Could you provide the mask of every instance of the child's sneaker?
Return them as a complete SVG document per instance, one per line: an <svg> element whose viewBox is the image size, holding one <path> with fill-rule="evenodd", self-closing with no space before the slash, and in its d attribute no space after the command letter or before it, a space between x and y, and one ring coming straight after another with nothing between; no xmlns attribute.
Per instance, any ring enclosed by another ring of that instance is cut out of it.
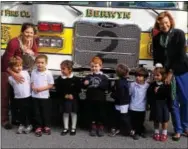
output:
<svg viewBox="0 0 188 149"><path fill-rule="evenodd" d="M105 136L104 135L104 126L103 125L99 125L99 127L97 131L99 137Z"/></svg>
<svg viewBox="0 0 188 149"><path fill-rule="evenodd" d="M35 134L37 137L41 137L42 135L42 128L38 127L40 128L38 128L35 130Z"/></svg>
<svg viewBox="0 0 188 149"><path fill-rule="evenodd" d="M70 135L74 136L72 135L76 135L76 129L71 129L70 134Z"/></svg>
<svg viewBox="0 0 188 149"><path fill-rule="evenodd" d="M24 132L27 134L29 134L33 129L32 125L28 125L25 130Z"/></svg>
<svg viewBox="0 0 188 149"><path fill-rule="evenodd" d="M96 136L97 134L97 129L95 124L92 124L91 131L90 132L90 136Z"/></svg>
<svg viewBox="0 0 188 149"><path fill-rule="evenodd" d="M160 135L157 133L156 132L153 136L153 139L157 141L161 140L160 139Z"/></svg>
<svg viewBox="0 0 188 149"><path fill-rule="evenodd" d="M25 129L26 128L22 125L20 125L17 131L17 134L23 134Z"/></svg>
<svg viewBox="0 0 188 149"><path fill-rule="evenodd" d="M164 142L167 141L168 137L167 135L163 134L160 136L160 141Z"/></svg>
<svg viewBox="0 0 188 149"><path fill-rule="evenodd" d="M4 122L6 123L2 124L4 128L8 130L11 129L12 129L12 125L8 122Z"/></svg>
<svg viewBox="0 0 188 149"><path fill-rule="evenodd" d="M143 138L147 138L147 135L145 133L141 133L140 136Z"/></svg>
<svg viewBox="0 0 188 149"><path fill-rule="evenodd" d="M120 130L112 129L111 128L111 133L109 135L110 137L114 137L115 136L119 133L120 133Z"/></svg>
<svg viewBox="0 0 188 149"><path fill-rule="evenodd" d="M134 140L139 140L139 138L140 138L138 134L134 134L133 137Z"/></svg>
<svg viewBox="0 0 188 149"><path fill-rule="evenodd" d="M48 127L44 127L43 132L44 134L49 135L51 134L51 129Z"/></svg>
<svg viewBox="0 0 188 149"><path fill-rule="evenodd" d="M130 131L130 136L132 136L133 137L135 133L135 131L133 130Z"/></svg>

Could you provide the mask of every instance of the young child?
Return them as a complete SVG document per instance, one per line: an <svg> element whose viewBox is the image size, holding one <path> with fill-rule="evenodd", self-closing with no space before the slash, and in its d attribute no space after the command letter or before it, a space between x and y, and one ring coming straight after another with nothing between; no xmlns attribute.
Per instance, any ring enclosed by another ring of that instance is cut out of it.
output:
<svg viewBox="0 0 188 149"><path fill-rule="evenodd" d="M116 73L119 78L120 79L116 80L112 90L111 96L114 100L115 98L115 113L114 128L111 129L111 133L110 136L114 136L120 132L121 131L124 135L130 134L131 128L130 119L128 114L128 110L130 99L129 91L129 87L127 79L127 76L129 71L128 67L122 64L118 64L116 68Z"/></svg>
<svg viewBox="0 0 188 149"><path fill-rule="evenodd" d="M61 71L62 75L57 78L55 82L55 85L57 93L59 98L61 98L61 104L63 111L63 116L64 128L62 132L61 131L61 135L65 135L70 131L70 135L75 135L76 133L77 115L77 101L79 98L79 94L81 90L81 86L80 79L74 76L72 71L73 67L73 62L69 60L66 60L61 63ZM69 114L71 114L71 119L72 125L71 129L69 129Z"/></svg>
<svg viewBox="0 0 188 149"><path fill-rule="evenodd" d="M155 68L153 72L155 82L151 83L147 93L148 103L150 106L150 111L151 109L150 116L150 120L154 121L154 125L155 131L153 137L154 140L159 141L166 141L167 139L167 130L169 118L169 111L171 104L171 92L170 85L165 85L164 82L166 73L164 68ZM162 130L163 128L162 135L159 134L159 133L159 124L162 124Z"/></svg>
<svg viewBox="0 0 188 149"><path fill-rule="evenodd" d="M90 63L91 69L92 74L89 74L84 80L84 85L87 89L86 93L86 97L88 101L90 113L91 130L90 133L91 136L95 136L97 135L101 137L102 136L104 136L104 123L105 113L104 104L106 100L106 97L105 92L108 88L108 78L100 71L102 67L102 60L98 57L93 57Z"/></svg>
<svg viewBox="0 0 188 149"><path fill-rule="evenodd" d="M135 76L136 76L136 81L131 83L130 86L130 93L131 97L130 106L130 112L132 128L134 132L133 138L134 140L138 140L140 135L141 136L144 138L146 137L145 132L144 122L145 118L146 104L146 96L147 90L149 86L149 85L146 81L148 76L148 72L145 68L141 67L139 68L137 68Z"/></svg>
<svg viewBox="0 0 188 149"><path fill-rule="evenodd" d="M16 73L18 73L22 75L24 79L24 82L22 83L17 83L15 79L11 76L10 75L8 79L10 84L13 88L14 92L14 99L16 107L20 110L19 115L18 113L18 118L20 122L20 125L17 131L17 134L28 133L29 133L32 131L32 127L31 123L32 117L31 94L30 77L27 71L23 71L22 68L22 59L19 57L17 56L15 57L10 58L9 65L10 69Z"/></svg>
<svg viewBox="0 0 188 149"><path fill-rule="evenodd" d="M151 77L148 78L148 82L149 84L153 82L154 80L153 72L151 72L149 76ZM159 69L164 67L163 66L161 63L156 63L154 68L158 69L159 67Z"/></svg>
<svg viewBox="0 0 188 149"><path fill-rule="evenodd" d="M44 134L50 135L51 134L51 130L49 126L50 124L51 116L50 118L51 114L49 95L49 89L51 89L53 87L54 81L52 74L46 67L47 66L48 58L46 55L38 55L35 60L35 63L37 68L32 71L31 76L32 97L33 99L34 105L34 109L36 125L35 135L39 137L42 136L42 132L43 130Z"/></svg>

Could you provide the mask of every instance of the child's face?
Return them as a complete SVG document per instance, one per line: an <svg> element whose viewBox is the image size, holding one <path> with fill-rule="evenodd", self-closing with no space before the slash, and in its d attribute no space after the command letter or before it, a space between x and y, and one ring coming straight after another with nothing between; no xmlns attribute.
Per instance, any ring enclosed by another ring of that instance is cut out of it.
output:
<svg viewBox="0 0 188 149"><path fill-rule="evenodd" d="M13 65L12 70L17 73L21 72L23 67L22 68L22 64L19 64L14 66Z"/></svg>
<svg viewBox="0 0 188 149"><path fill-rule="evenodd" d="M144 76L140 75L136 75L136 81L138 84L142 84L146 81L145 80Z"/></svg>
<svg viewBox="0 0 188 149"><path fill-rule="evenodd" d="M100 64L91 63L90 66L92 72L94 73L98 73L101 69L102 68Z"/></svg>
<svg viewBox="0 0 188 149"><path fill-rule="evenodd" d="M72 71L66 67L62 65L61 68L61 73L65 76L69 76L70 75Z"/></svg>
<svg viewBox="0 0 188 149"><path fill-rule="evenodd" d="M162 81L162 75L159 73L154 73L154 80L158 82L161 81Z"/></svg>
<svg viewBox="0 0 188 149"><path fill-rule="evenodd" d="M39 58L36 60L36 64L38 71L45 71L46 69L47 63L45 59L43 58Z"/></svg>

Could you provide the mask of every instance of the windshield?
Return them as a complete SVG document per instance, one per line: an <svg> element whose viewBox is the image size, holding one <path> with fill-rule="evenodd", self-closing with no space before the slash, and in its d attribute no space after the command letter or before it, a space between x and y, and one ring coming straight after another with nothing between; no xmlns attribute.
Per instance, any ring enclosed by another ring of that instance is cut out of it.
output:
<svg viewBox="0 0 188 149"><path fill-rule="evenodd" d="M119 1L113 1L115 2L111 2L111 6L114 7L130 7L145 8L149 7L152 8L167 9L175 9L177 8L177 4L178 3L169 1L163 2L155 2L151 1L147 2L141 1L135 1L129 2L121 1L117 2Z"/></svg>
<svg viewBox="0 0 188 149"><path fill-rule="evenodd" d="M45 4L64 5L81 6L99 7L104 7L127 8L144 8L161 9L178 9L179 7L178 2L168 1L161 2L153 1L147 1L149 2L143 1L111 1L113 2L107 1L24 1L22 2L14 2L17 3L22 3L39 4ZM11 3L14 1L1 1L4 3Z"/></svg>
<svg viewBox="0 0 188 149"><path fill-rule="evenodd" d="M79 1L68 1L70 2L66 2L72 5L82 5L83 7L83 5L87 6L91 6L102 7L106 7L107 6L107 2L105 1L101 2L103 1L97 1L99 2L95 1L81 1L83 2Z"/></svg>
<svg viewBox="0 0 188 149"><path fill-rule="evenodd" d="M57 5L55 4L60 5L65 5L80 6L84 6L99 7L107 7L107 3L109 2L103 1L97 1L99 2L95 1L30 1L27 3L36 4L50 4ZM23 2L26 3L28 2Z"/></svg>

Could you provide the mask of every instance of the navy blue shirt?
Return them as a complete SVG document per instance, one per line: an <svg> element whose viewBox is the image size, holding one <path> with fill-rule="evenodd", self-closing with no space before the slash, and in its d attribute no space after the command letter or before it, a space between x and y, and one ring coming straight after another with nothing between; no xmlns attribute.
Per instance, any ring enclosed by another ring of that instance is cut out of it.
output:
<svg viewBox="0 0 188 149"><path fill-rule="evenodd" d="M116 80L112 90L111 96L114 100L115 98L115 105L122 105L129 104L130 101L129 88L128 82L126 78L121 78L117 80Z"/></svg>
<svg viewBox="0 0 188 149"><path fill-rule="evenodd" d="M101 74L93 74L87 75L85 79L84 80L84 81L87 80L89 81L89 85L85 86L87 88L86 95L87 99L90 100L95 100L102 101L106 100L106 98L105 91L108 90L108 77L107 79L106 75L99 73Z"/></svg>
<svg viewBox="0 0 188 149"><path fill-rule="evenodd" d="M186 54L186 43L185 34L182 30L178 29L173 29L171 33L169 33L169 41L166 48L160 45L160 41L161 35L165 34L161 32L153 38L153 54L154 66L156 63L160 63L163 64L167 70L172 69L175 75L181 75L187 72L188 72L188 58ZM168 60L168 65L165 65L167 62L167 58Z"/></svg>

